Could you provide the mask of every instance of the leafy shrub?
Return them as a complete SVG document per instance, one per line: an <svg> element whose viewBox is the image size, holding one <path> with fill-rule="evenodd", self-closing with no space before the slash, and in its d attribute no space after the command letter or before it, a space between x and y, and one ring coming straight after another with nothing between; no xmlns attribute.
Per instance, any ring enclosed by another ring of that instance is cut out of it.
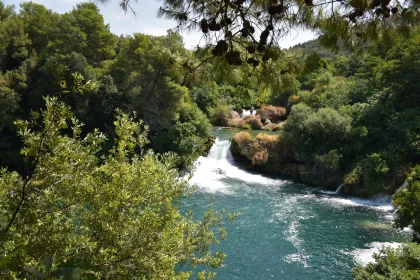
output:
<svg viewBox="0 0 420 280"><path fill-rule="evenodd" d="M228 126L227 120L229 117L229 113L231 110L231 108L227 105L218 105L217 107L211 108L209 109L210 119L211 124L218 126Z"/></svg>
<svg viewBox="0 0 420 280"><path fill-rule="evenodd" d="M251 129L251 126L248 124L244 124L243 126L242 124L242 129Z"/></svg>
<svg viewBox="0 0 420 280"><path fill-rule="evenodd" d="M355 280L366 280L370 279L381 280L386 280L390 279L399 280L405 280L420 279L420 244L413 243L411 242L394 249L390 247L382 247L379 252L373 255L375 262L367 264L366 267L360 266L355 267L352 271Z"/></svg>
<svg viewBox="0 0 420 280"><path fill-rule="evenodd" d="M184 166L191 163L204 152L206 143L210 134L210 124L207 118L195 104L184 104L180 111L178 121L168 129L160 132L152 139L152 145L156 151L158 151L162 153L170 151L175 152L179 157L178 165Z"/></svg>

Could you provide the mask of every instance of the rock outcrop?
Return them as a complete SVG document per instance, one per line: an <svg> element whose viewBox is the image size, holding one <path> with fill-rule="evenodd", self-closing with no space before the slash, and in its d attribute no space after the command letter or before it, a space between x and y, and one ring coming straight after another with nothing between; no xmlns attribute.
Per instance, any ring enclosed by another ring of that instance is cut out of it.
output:
<svg viewBox="0 0 420 280"><path fill-rule="evenodd" d="M249 170L254 170L263 173L292 177L307 183L328 187L335 190L337 186L341 184L343 180L342 176L326 174L325 175L317 173L316 167L309 167L295 159L291 149L279 135L271 135L260 133L254 140L248 132L241 132L236 134L231 143L231 151L235 160L245 168Z"/></svg>
<svg viewBox="0 0 420 280"><path fill-rule="evenodd" d="M256 114L260 116L263 121L267 120L267 119L274 123L278 122L283 121L286 119L286 107L267 105L262 105L260 109L257 110Z"/></svg>
<svg viewBox="0 0 420 280"><path fill-rule="evenodd" d="M403 183L407 179L406 174L397 175L385 185L375 191L368 190L364 183L363 171L355 181L348 176L336 170L330 170L324 166L319 162L315 161L311 164L307 164L299 161L295 158L291 147L282 139L280 135L270 135L263 133L258 134L255 139L247 132L240 132L235 135L231 142L231 151L235 161L241 165L246 169L268 174L291 177L306 183L322 186L335 191L340 185L340 194L368 198L374 197L380 195L392 195Z"/></svg>

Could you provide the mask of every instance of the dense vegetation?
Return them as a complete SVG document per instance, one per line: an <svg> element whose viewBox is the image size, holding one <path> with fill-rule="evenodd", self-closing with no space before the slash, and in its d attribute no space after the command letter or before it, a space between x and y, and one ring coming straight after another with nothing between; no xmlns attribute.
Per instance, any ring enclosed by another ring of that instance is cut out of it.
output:
<svg viewBox="0 0 420 280"><path fill-rule="evenodd" d="M410 226L413 231L413 241L418 242L420 230L419 224L420 210L419 158L418 139L420 132L420 105L418 101L420 86L418 78L420 74L420 33L407 40L394 40L392 48L382 44L371 44L369 50L362 55L348 56L337 55L330 59L318 58L318 66L298 78L301 84L300 91L289 99L298 104L293 106L283 131L283 136L293 148L296 158L312 166L319 176L328 176L341 175L344 184L343 190L351 194L369 196L381 192L394 193L407 177L407 184L394 195L394 204L397 211L396 226L402 228ZM359 266L352 271L355 279L419 279L420 257L418 243L408 243L399 249L384 248L375 257L376 262L365 267Z"/></svg>
<svg viewBox="0 0 420 280"><path fill-rule="evenodd" d="M420 74L420 59L419 54L420 36L417 35L408 40L396 41L392 48L385 48L380 44L372 46L369 55L348 57L336 56L330 60L319 59L317 68L300 76L301 90L291 99L300 103L293 106L286 125L284 127L284 136L291 144L297 158L308 164L317 166L317 171L332 175L343 174L346 192L364 196L369 196L388 189L391 194L402 184L409 169L419 163L420 157L417 138L420 132L419 120L420 110L417 96L420 86L418 79L414 78Z"/></svg>
<svg viewBox="0 0 420 280"><path fill-rule="evenodd" d="M140 34L120 38L112 34L94 3L80 3L70 13L56 14L38 3L22 3L18 13L10 6L0 5L0 163L2 167L0 177L0 279L46 279L63 277L67 279L125 279L135 275L143 279L188 279L192 274L192 267L199 278L211 278L214 274L207 270L221 266L225 254L210 249L210 245L224 238L223 220L233 218L210 209L199 222L191 214L182 216L176 205L177 200L191 192L189 185L178 172L178 167L186 167L203 152L210 133L210 122L193 100L198 100L200 85L194 88L187 78L188 69L182 63L193 55L183 47L182 38L171 31L167 36L157 37ZM196 94L189 93L197 87Z"/></svg>
<svg viewBox="0 0 420 280"><path fill-rule="evenodd" d="M5 278L22 278L28 275L38 279L74 275L89 279L120 278L136 275L148 279L188 278L192 273L181 265L215 268L222 264L224 253L211 251L209 246L225 235L221 222L224 214L208 210L202 221L194 222L191 215L181 216L175 202L190 191L188 184L179 176L178 169L187 167L204 152L210 133L210 120L217 122L232 111L267 104L287 107L288 120L277 137L258 137L290 146L295 161L303 163L318 176L340 178L347 193L368 197L381 192L394 192L408 176L408 186L397 193L395 200L398 215L397 226L404 227L411 225L418 241L420 206L420 145L420 106L418 97L420 87L420 31L413 27L410 38L393 40L392 47L382 41L362 45L367 48L363 55L336 54L321 48L319 42L335 43L348 31L347 27L332 36L329 29L321 39L287 50L272 46L249 60L249 49L240 53L240 59L248 59L246 64L227 56L223 59L212 47L193 52L184 48L181 36L174 32L158 37L141 34L118 37L112 34L93 3L80 3L69 13L57 14L33 2L21 4L20 11L0 3L0 164L3 168L0 175L0 277ZM377 258L377 264L353 270L356 278L382 277L409 278L418 273L418 246L410 244L398 251L384 250ZM413 20L417 6L409 4L408 14L396 13L405 21ZM397 24L382 34L393 34L403 28ZM367 38L374 36L373 26L365 28ZM221 7L235 13L242 9L242 2L235 8ZM229 37L235 50L241 48L233 37ZM233 28L240 26L246 20L239 17ZM361 8L353 5L345 7L352 12ZM383 12L374 16L374 23L384 16ZM202 272L199 277L212 277L212 273ZM182 6L171 18L182 14ZM313 1L305 1L307 11ZM366 16L375 10L368 8ZM183 24L188 20L177 18ZM342 22L350 21L348 15Z"/></svg>

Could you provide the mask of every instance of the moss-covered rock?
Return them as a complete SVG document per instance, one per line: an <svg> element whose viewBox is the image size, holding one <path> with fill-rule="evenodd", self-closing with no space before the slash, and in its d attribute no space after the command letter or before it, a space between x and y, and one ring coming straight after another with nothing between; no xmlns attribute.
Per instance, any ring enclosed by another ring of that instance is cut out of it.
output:
<svg viewBox="0 0 420 280"><path fill-rule="evenodd" d="M267 105L262 105L260 109L258 109L256 114L260 116L263 121L267 120L267 119L271 121L272 122L277 122L284 121L286 118L286 107Z"/></svg>
<svg viewBox="0 0 420 280"><path fill-rule="evenodd" d="M270 135L263 133L258 134L254 140L248 132L241 132L236 134L231 144L231 151L234 158L237 162L247 169L249 169L264 173L278 175L287 176L298 179L307 183L328 187L334 189L341 184L343 179L341 175L319 175L315 167L306 165L302 162L296 160L291 149L279 135Z"/></svg>

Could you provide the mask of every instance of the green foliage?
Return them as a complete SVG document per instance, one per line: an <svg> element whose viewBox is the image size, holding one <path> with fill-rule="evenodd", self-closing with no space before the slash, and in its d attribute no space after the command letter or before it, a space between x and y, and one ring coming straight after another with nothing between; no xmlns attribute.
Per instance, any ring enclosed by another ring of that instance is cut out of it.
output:
<svg viewBox="0 0 420 280"><path fill-rule="evenodd" d="M225 105L221 104L216 107L212 108L210 108L210 121L213 125L222 126L227 126L226 120L229 116L229 112L233 109L227 105Z"/></svg>
<svg viewBox="0 0 420 280"><path fill-rule="evenodd" d="M40 54L43 49L46 48L51 41L55 41L58 37L59 33L57 29L57 23L59 20L59 15L45 8L43 5L31 2L27 2L19 4L21 8L19 16L22 20L24 24L24 30L28 35L28 37L31 41L30 51L34 51L39 54Z"/></svg>
<svg viewBox="0 0 420 280"><path fill-rule="evenodd" d="M420 239L420 222L418 218L420 211L420 182L419 178L420 170L420 166L418 165L413 168L411 173L406 186L398 191L394 196L393 204L396 208L397 212L397 218L395 219L395 223L398 227L403 228L411 225L411 226L414 231L414 239L418 242Z"/></svg>
<svg viewBox="0 0 420 280"><path fill-rule="evenodd" d="M183 108L192 107L187 84L190 71L186 71L187 60L192 59L192 54L183 47L182 37L171 31L167 36L156 37L138 34L132 37L121 37L117 39L110 31L94 3L79 3L71 12L60 15L47 9L42 5L30 2L21 4L19 12L15 13L13 7L1 6L0 41L0 84L4 105L0 107L0 114L3 115L0 125L1 133L0 141L1 145L0 162L5 166L18 170L22 168L18 152L22 143L15 136L13 121L17 118L28 118L31 111L37 111L44 106L44 96L56 96L71 107L75 116L86 125L81 129L83 135L97 128L109 134L108 147L116 135L113 129L114 112L118 107L127 114L135 110L150 128L150 139L158 139L158 134L171 132L177 140L159 151L183 151L182 159L188 150L194 151L188 160L190 162L203 151L208 128L208 122L204 120L202 114L192 114L203 124L199 126L193 121L179 121ZM229 99L236 98L236 103L248 98L250 93L246 88L240 98L235 96L235 91L229 94ZM208 99L201 102L196 101L205 108L213 105ZM197 88L206 88L201 84L196 83ZM218 96L214 106L220 101Z"/></svg>
<svg viewBox="0 0 420 280"><path fill-rule="evenodd" d="M20 97L14 90L9 87L10 79L6 76L0 75L0 154L3 156L0 156L0 166L8 166L16 168L22 163L19 160L19 141L14 133L15 129L13 122L18 118L19 112L20 107L19 106Z"/></svg>
<svg viewBox="0 0 420 280"><path fill-rule="evenodd" d="M191 164L195 159L203 154L205 149L205 145L210 135L210 130L211 126L205 114L199 110L199 108L194 104L187 104L182 107L179 113L180 115L178 121L172 126L168 130L159 132L152 140L154 149L160 152L164 152L171 151L176 153L179 157L178 165L184 166Z"/></svg>
<svg viewBox="0 0 420 280"><path fill-rule="evenodd" d="M166 36L156 37L140 34L135 34L134 37L128 37L123 40L121 46L120 53L109 67L109 73L115 80L117 87L126 93L128 111L136 111L149 127L152 134L158 133L161 129L168 129L177 119L178 114L184 100L188 100L188 89L181 84L183 77L184 69L178 64L174 62L174 57L186 52L182 45L182 39L178 34L171 32Z"/></svg>
<svg viewBox="0 0 420 280"><path fill-rule="evenodd" d="M315 156L315 165L317 169L317 172L321 174L325 173L328 174L335 174L340 172L340 158L343 156L336 150L332 150L327 153L322 155L319 155Z"/></svg>
<svg viewBox="0 0 420 280"><path fill-rule="evenodd" d="M244 108L250 108L256 105L256 94L255 90L246 87L241 85L234 86L227 84L218 84L214 82L213 84L209 85L203 85L203 87L199 87L195 86L190 92L192 99L199 107L203 112L210 113L211 109L225 103L229 104L235 110L240 110Z"/></svg>
<svg viewBox="0 0 420 280"><path fill-rule="evenodd" d="M30 55L29 49L31 42L24 30L24 23L21 19L13 15L8 17L1 21L0 30L0 60L1 70L11 70L19 67L19 65Z"/></svg>
<svg viewBox="0 0 420 280"><path fill-rule="evenodd" d="M56 47L64 54L70 54L71 52L75 52L83 54L90 64L97 66L103 61L111 58L115 56L115 51L117 40L115 36L110 31L108 25L105 25L103 17L99 12L98 7L93 3L86 2L77 4L75 8L72 11L61 16L58 26L60 36L55 43Z"/></svg>
<svg viewBox="0 0 420 280"><path fill-rule="evenodd" d="M418 124L420 108L417 96L419 86L418 71L419 36L415 35L408 40L396 41L392 47L382 44L371 45L372 51L360 57L337 57L324 67L310 67L314 71L304 72L298 78L302 85L292 108L287 122L284 126L284 134L295 154L295 158L311 166L315 173L324 170L321 158L336 150L340 156L338 168L333 173L343 178L347 186L346 191L354 195L371 196L380 192L392 193L401 183L405 173L412 166L420 162L419 143L420 128ZM326 157L327 162L333 158Z"/></svg>
<svg viewBox="0 0 420 280"><path fill-rule="evenodd" d="M366 267L358 266L351 271L356 280L372 280L370 279L381 280L389 279L398 280L418 279L420 276L419 266L420 268L420 245L415 243L407 243L396 249L393 249L389 247L382 247L379 252L374 254L375 262L367 264Z"/></svg>
<svg viewBox="0 0 420 280"><path fill-rule="evenodd" d="M337 111L331 108L322 108L317 111L312 111L306 104L298 104L293 107L288 119L283 129L286 141L292 146L298 159L308 163L314 160L314 153L321 154L328 153L333 150L340 148L345 141L347 139L350 127L350 120L348 117L340 115Z"/></svg>
<svg viewBox="0 0 420 280"><path fill-rule="evenodd" d="M174 270L177 263L191 266L202 265L212 268L220 266L225 255L220 252L210 252L210 244L217 243L218 236L223 239L225 235L222 224L225 215L210 208L201 221L195 223L190 215L184 217L179 212L175 203L179 197L190 192L189 186L173 167L173 157L169 155L159 156L150 151L144 152L142 157L138 152L147 143L146 130L141 129L142 123L120 113L114 123L117 137L109 155L99 159L97 155L106 139L98 130L81 137L81 125L72 115L69 108L55 98L46 98L46 110L41 111L42 119L32 122L22 121L16 122L25 144L22 153L28 166L28 173L23 177L17 173L2 169L0 177L0 219L2 231L6 233L1 241L1 278L22 279L28 275L41 276L52 271L62 271L66 268L78 268L82 279L123 279L134 276L147 279L187 279L192 273L187 270L181 272ZM45 258L52 257L45 266Z"/></svg>

